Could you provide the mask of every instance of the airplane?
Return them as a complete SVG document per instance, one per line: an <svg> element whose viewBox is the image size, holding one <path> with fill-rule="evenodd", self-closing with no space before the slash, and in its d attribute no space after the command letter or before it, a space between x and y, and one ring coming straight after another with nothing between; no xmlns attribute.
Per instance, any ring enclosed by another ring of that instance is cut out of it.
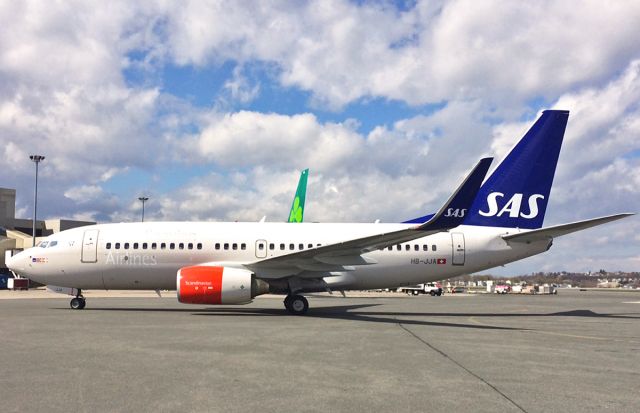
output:
<svg viewBox="0 0 640 413"><path fill-rule="evenodd" d="M69 302L72 309L83 309L86 304L82 289L112 289L177 290L178 300L183 303L206 305L250 303L255 296L268 293L285 295L284 306L290 314L301 315L308 311L309 304L303 293L388 288L438 280L481 271L545 252L551 247L555 238L633 215L624 213L548 227L542 226L569 112L562 110L546 110L483 184L492 158L481 159L439 211L415 222L395 224L309 223L290 225L286 223L158 222L103 224L72 229L49 236L37 246L19 253L7 260L7 266L15 273L45 284L59 286L60 291L76 296Z"/></svg>
<svg viewBox="0 0 640 413"><path fill-rule="evenodd" d="M288 220L289 223L302 223L303 221L305 201L306 199L306 192L308 173L309 169L307 168L301 172L297 188L292 204Z"/></svg>

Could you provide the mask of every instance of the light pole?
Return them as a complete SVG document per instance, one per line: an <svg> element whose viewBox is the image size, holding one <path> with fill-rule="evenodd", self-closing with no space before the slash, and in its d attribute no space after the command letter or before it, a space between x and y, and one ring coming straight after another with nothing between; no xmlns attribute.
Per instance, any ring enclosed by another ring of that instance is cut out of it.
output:
<svg viewBox="0 0 640 413"><path fill-rule="evenodd" d="M39 162L45 160L45 156L39 155L30 155L30 159L34 162L36 166L35 175L35 180L34 203L33 217L32 230L32 247L34 247L36 242L36 230L37 208L37 202L38 180L38 170Z"/></svg>
<svg viewBox="0 0 640 413"><path fill-rule="evenodd" d="M142 203L142 217L141 222L144 222L144 206L146 201L150 199L148 197L140 196L142 197L138 197L138 201L139 199Z"/></svg>

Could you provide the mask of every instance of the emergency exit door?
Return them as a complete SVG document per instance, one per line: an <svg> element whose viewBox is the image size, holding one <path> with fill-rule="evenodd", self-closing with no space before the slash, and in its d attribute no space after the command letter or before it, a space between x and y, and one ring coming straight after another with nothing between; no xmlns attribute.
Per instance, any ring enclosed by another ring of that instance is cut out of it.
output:
<svg viewBox="0 0 640 413"><path fill-rule="evenodd" d="M99 230L95 229L85 230L82 245L81 262L86 263L93 263L97 262L97 242L98 234Z"/></svg>
<svg viewBox="0 0 640 413"><path fill-rule="evenodd" d="M257 258L265 258L267 255L267 241L265 240L257 240L255 246L255 254Z"/></svg>
<svg viewBox="0 0 640 413"><path fill-rule="evenodd" d="M465 265L465 241L463 233L451 233L452 241L452 265Z"/></svg>

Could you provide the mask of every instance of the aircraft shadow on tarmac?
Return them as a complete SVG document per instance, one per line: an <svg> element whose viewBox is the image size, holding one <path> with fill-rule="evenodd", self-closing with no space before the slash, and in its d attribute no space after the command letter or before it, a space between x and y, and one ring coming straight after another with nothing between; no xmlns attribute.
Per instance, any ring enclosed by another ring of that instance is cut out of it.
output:
<svg viewBox="0 0 640 413"><path fill-rule="evenodd" d="M358 311L370 307L375 307L381 304L363 304L361 305L331 306L329 307L317 307L312 309L303 317L308 318L335 319L342 320L394 324L452 327L480 329L503 330L524 330L519 328L487 326L472 324L465 324L412 319L401 319L396 317L405 317L424 316L420 313L395 313ZM194 315L203 316L236 316L240 315L255 316L279 316L288 315L284 310L272 309L216 308L201 312L194 313ZM296 318L301 316L291 316Z"/></svg>
<svg viewBox="0 0 640 413"><path fill-rule="evenodd" d="M483 313L463 312L459 313L449 312L440 313L428 312L365 311L384 304L360 304L353 305L314 307L303 317L394 324L433 326L480 329L528 331L528 328L505 327L475 324L443 322L434 321L433 318L443 317L452 318L461 317L465 318L476 317L484 317L502 319L542 317L578 317L616 319L640 319L639 313L606 314L596 313L590 310L574 310L550 313ZM82 311L135 312L155 312L188 313L198 316L237 317L301 317L288 314L285 309L271 308L229 307L213 307L197 310L190 308L162 308L88 307ZM430 320L416 319L412 317L430 318Z"/></svg>

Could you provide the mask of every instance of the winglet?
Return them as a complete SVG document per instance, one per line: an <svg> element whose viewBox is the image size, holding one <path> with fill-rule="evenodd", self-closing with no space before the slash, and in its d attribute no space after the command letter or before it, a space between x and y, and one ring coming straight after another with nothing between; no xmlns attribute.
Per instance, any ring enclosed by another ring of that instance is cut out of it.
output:
<svg viewBox="0 0 640 413"><path fill-rule="evenodd" d="M469 209L473 203L492 162L493 158L482 158L444 205L430 220L415 228L421 230L431 230L453 228L462 224Z"/></svg>

